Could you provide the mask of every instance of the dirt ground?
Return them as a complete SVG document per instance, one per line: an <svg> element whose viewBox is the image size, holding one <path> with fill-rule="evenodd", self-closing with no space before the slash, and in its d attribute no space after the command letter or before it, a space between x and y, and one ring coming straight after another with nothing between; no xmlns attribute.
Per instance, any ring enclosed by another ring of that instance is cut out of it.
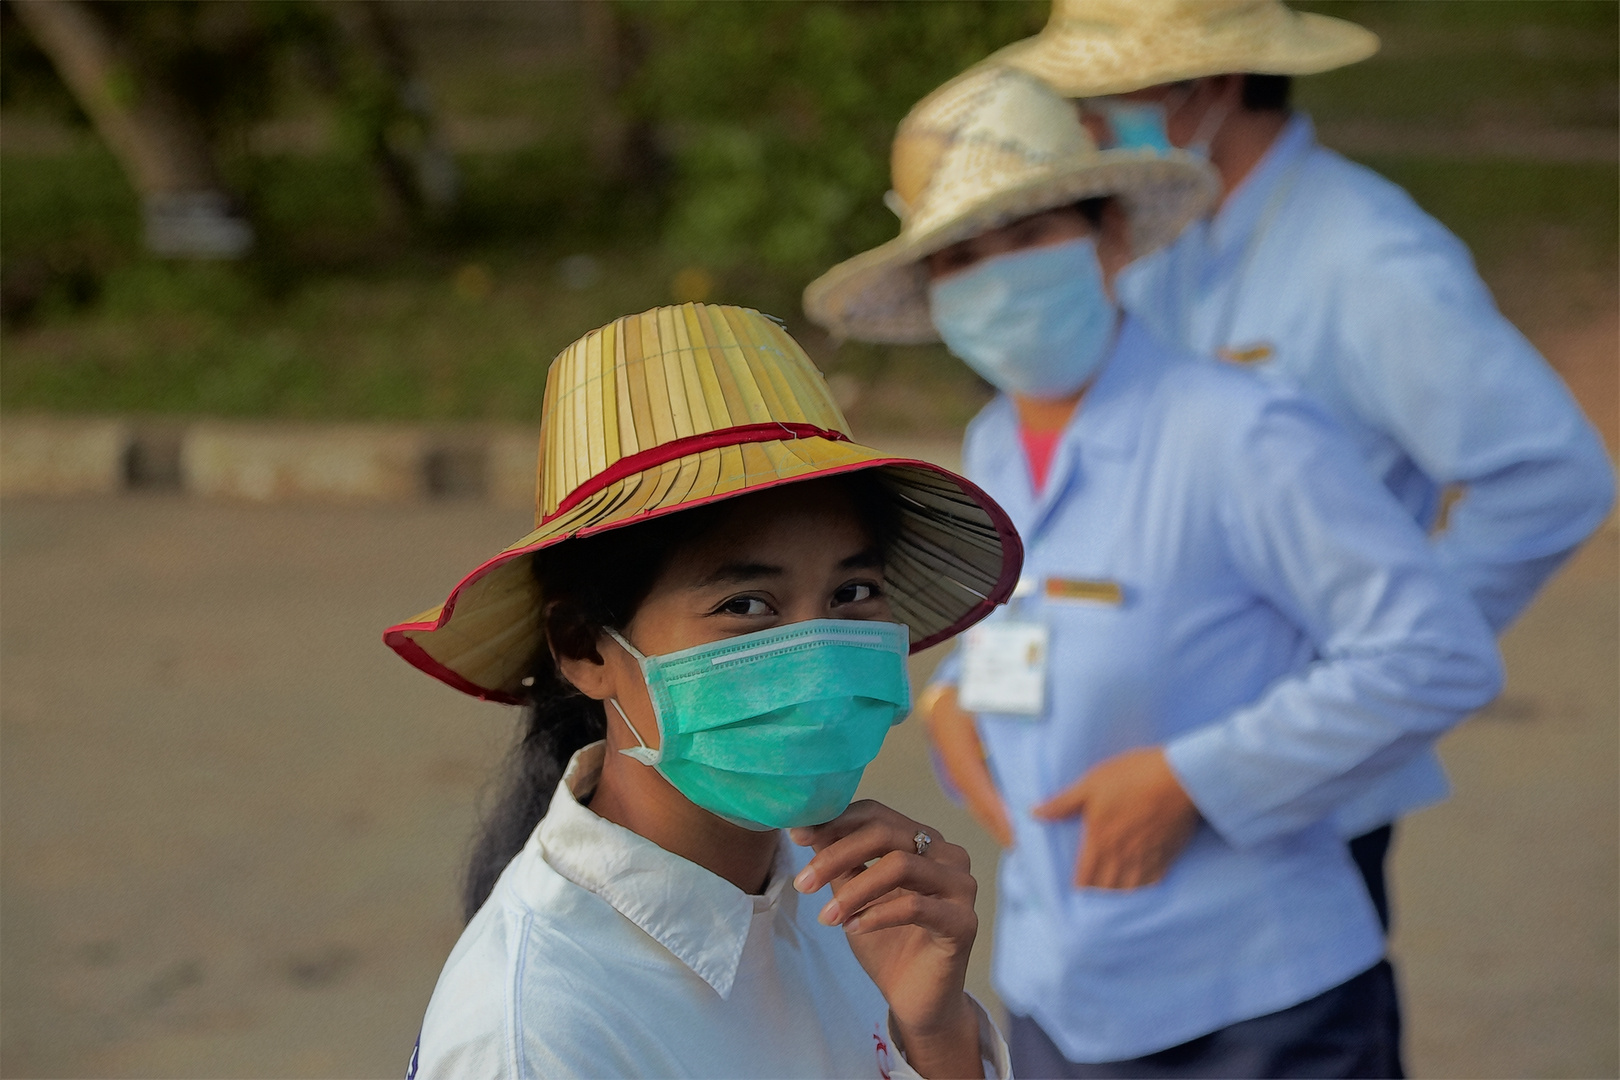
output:
<svg viewBox="0 0 1620 1080"><path fill-rule="evenodd" d="M486 775L514 728L510 710L473 702L411 671L379 643L379 629L438 600L457 574L524 531L526 515L462 503L390 508L258 507L136 496L72 501L8 501L0 509L0 717L0 908L0 1071L7 1076L387 1076L402 1073L426 999L457 932L455 878ZM1405 827L1396 856L1400 959L1410 1017L1410 1060L1419 1076L1614 1076L1617 1061L1616 533L1608 529L1562 575L1506 641L1512 679L1501 702L1446 741L1458 796ZM870 773L867 789L973 846L981 877L989 879L994 851L933 786L914 725L901 726ZM974 984L983 992L988 932L976 954ZM995 897L987 887L980 906L987 923Z"/></svg>

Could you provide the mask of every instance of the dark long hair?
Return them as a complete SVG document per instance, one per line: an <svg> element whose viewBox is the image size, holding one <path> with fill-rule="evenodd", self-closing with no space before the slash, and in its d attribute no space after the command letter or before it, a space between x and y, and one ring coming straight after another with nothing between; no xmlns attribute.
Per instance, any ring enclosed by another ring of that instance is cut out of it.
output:
<svg viewBox="0 0 1620 1080"><path fill-rule="evenodd" d="M576 751L605 736L604 704L584 696L562 677L552 656L599 660L596 644L604 628L623 630L677 550L708 535L734 500L664 516L583 539L566 540L533 556L532 569L541 594L541 643L530 663L529 701L523 708L522 735L508 757L493 808L485 815L466 868L462 892L464 918L470 920L487 899L504 867L522 848L546 812L567 763ZM870 472L835 477L874 541L885 548L898 527L898 513L891 495Z"/></svg>

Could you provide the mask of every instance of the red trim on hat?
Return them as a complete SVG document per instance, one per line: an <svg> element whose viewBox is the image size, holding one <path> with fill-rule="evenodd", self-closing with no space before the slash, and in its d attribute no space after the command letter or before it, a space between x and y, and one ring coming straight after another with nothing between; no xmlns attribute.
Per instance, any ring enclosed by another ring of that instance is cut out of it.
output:
<svg viewBox="0 0 1620 1080"><path fill-rule="evenodd" d="M454 587L434 621L401 623L386 629L383 636L384 643L417 669L479 699L508 704L524 704L523 699L498 690L478 686L438 661L406 634L411 631L432 632L449 622L461 590L502 564L526 556L570 538L582 538L669 514L788 484L881 467L902 466L916 468L946 477L974 500L990 517L1002 544L1003 557L1001 573L991 592L953 624L910 645L913 654L953 637L980 620L1010 597L1021 571L1024 553L1022 541L1008 515L993 498L966 478L932 463L907 458L879 458L842 465L658 508L631 517L548 537L530 546L494 556L468 574ZM769 424L723 430L731 432L770 429L780 436L783 425L805 430L811 426ZM795 433L794 437L832 437L824 434L810 435ZM714 432L692 439L704 439L724 433ZM744 438L740 442L763 441L768 439ZM838 440L847 441L847 437L838 432ZM733 445L722 441L710 445Z"/></svg>
<svg viewBox="0 0 1620 1080"><path fill-rule="evenodd" d="M676 459L717 448L768 441L785 441L806 438L820 438L832 441L849 441L849 437L840 431L802 423L769 422L730 427L676 439L623 458L581 484L565 497L554 511L544 517L539 524L543 525L571 509L590 496L624 478Z"/></svg>
<svg viewBox="0 0 1620 1080"><path fill-rule="evenodd" d="M432 630L435 624L422 623L418 624L406 624L390 628L384 635L384 642L404 659L419 669L458 690L479 699L512 705L524 704L523 700L500 691L491 690L478 686L433 658L414 640L406 636L402 631L409 629Z"/></svg>

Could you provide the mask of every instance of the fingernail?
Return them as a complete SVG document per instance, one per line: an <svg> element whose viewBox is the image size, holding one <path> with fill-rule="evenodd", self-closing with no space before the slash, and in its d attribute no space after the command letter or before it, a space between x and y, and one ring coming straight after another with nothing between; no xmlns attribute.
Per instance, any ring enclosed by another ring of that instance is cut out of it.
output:
<svg viewBox="0 0 1620 1080"><path fill-rule="evenodd" d="M796 827L788 830L790 839L796 844L800 846L806 846L809 842L808 835L808 830Z"/></svg>
<svg viewBox="0 0 1620 1080"><path fill-rule="evenodd" d="M857 916L848 921L845 925L846 932L851 933L859 933L861 926L861 917Z"/></svg>
<svg viewBox="0 0 1620 1080"><path fill-rule="evenodd" d="M803 894L815 891L815 878L811 869L807 867L794 880L794 887Z"/></svg>
<svg viewBox="0 0 1620 1080"><path fill-rule="evenodd" d="M818 920L824 925L833 926L839 924L841 913L838 902L834 900L827 903L819 913Z"/></svg>

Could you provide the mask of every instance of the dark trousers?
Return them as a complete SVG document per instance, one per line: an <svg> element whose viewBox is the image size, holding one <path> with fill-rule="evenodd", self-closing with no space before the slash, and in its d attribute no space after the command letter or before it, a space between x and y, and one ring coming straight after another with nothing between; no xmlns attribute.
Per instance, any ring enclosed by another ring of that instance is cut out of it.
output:
<svg viewBox="0 0 1620 1080"><path fill-rule="evenodd" d="M1009 1016L1009 1043L1013 1073L1022 1080L1121 1080L1237 1078L1401 1078L1397 1032L1389 1029L1394 993L1393 969L1383 961L1358 976L1288 1009L1233 1024L1174 1047L1135 1059L1093 1064L1070 1063L1033 1018Z"/></svg>
<svg viewBox="0 0 1620 1080"><path fill-rule="evenodd" d="M1033 1019L1011 1015L1009 1040L1014 1074L1025 1080L1083 1078L1327 1078L1404 1078L1401 1056L1401 1018L1393 969L1387 960L1344 983L1289 1009L1233 1024L1183 1044L1139 1058L1096 1064L1070 1063ZM1348 841L1349 853L1360 872L1386 934L1391 921L1385 870L1393 833L1392 826L1385 826Z"/></svg>

